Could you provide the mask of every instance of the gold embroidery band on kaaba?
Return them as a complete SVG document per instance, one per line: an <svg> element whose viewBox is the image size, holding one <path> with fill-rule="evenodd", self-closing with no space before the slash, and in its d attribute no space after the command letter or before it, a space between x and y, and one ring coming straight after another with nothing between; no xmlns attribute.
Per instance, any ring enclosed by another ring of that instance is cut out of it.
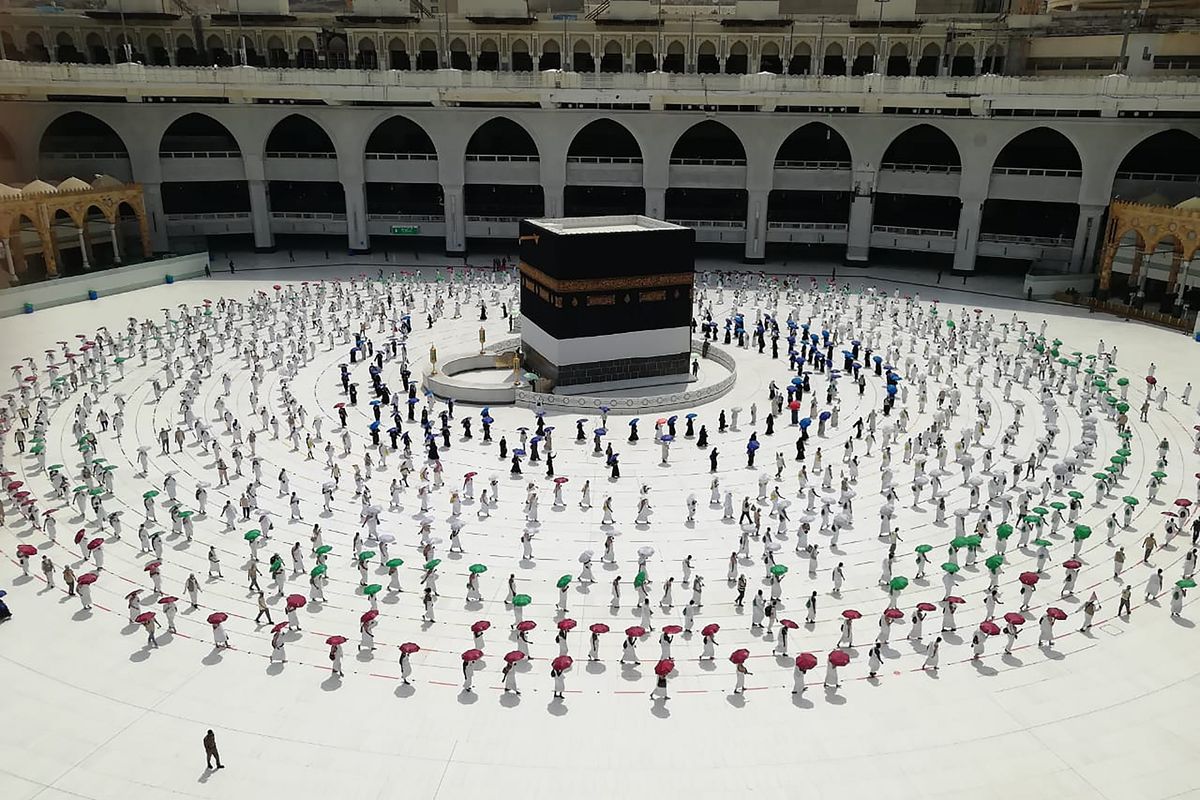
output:
<svg viewBox="0 0 1200 800"><path fill-rule="evenodd" d="M693 273L672 273L620 278L594 278L563 280L552 277L524 262L519 262L519 271L529 279L542 286L560 294L593 291L610 291L624 289L648 289L677 286L692 287L694 280Z"/></svg>

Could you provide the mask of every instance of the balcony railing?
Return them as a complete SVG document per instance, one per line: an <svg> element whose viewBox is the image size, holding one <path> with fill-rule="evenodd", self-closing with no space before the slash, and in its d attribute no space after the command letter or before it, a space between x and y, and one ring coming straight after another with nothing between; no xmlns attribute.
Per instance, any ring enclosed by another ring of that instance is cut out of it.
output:
<svg viewBox="0 0 1200 800"><path fill-rule="evenodd" d="M368 221L385 222L413 222L442 223L446 220L443 215L414 214L388 214L372 213L367 215Z"/></svg>
<svg viewBox="0 0 1200 800"><path fill-rule="evenodd" d="M991 233L980 233L979 240L1006 244L1025 244L1046 247L1073 247L1074 239L1064 237L1046 237Z"/></svg>
<svg viewBox="0 0 1200 800"><path fill-rule="evenodd" d="M210 159L241 158L241 153L236 150L229 151L227 150L200 150L198 151L160 151L159 156L163 159Z"/></svg>
<svg viewBox="0 0 1200 800"><path fill-rule="evenodd" d="M465 215L465 222L502 223L517 223L525 217L519 216L503 216L481 215Z"/></svg>
<svg viewBox="0 0 1200 800"><path fill-rule="evenodd" d="M955 165L929 164L901 163L882 163L881 169L887 171L918 173L949 174L957 174L961 173L961 166Z"/></svg>
<svg viewBox="0 0 1200 800"><path fill-rule="evenodd" d="M745 221L713 220L679 219L669 219L667 221L673 224L685 227L698 228L714 228L736 230L744 230L746 226Z"/></svg>
<svg viewBox="0 0 1200 800"><path fill-rule="evenodd" d="M640 157L580 156L567 156L567 163L572 164L580 164L641 165L644 160Z"/></svg>
<svg viewBox="0 0 1200 800"><path fill-rule="evenodd" d="M804 222L782 221L772 221L768 223L768 229L783 230L801 230L824 231L844 231L848 230L848 224L842 223Z"/></svg>
<svg viewBox="0 0 1200 800"><path fill-rule="evenodd" d="M879 233L912 236L939 238L956 238L956 231L947 229L935 229L915 227L876 225L872 227L872 233Z"/></svg>
<svg viewBox="0 0 1200 800"><path fill-rule="evenodd" d="M851 170L851 162L835 161L781 160L776 160L774 164L776 169L804 170Z"/></svg>
<svg viewBox="0 0 1200 800"><path fill-rule="evenodd" d="M127 152L110 151L78 151L76 152L41 152L40 158L52 160L106 160L129 159Z"/></svg>
<svg viewBox="0 0 1200 800"><path fill-rule="evenodd" d="M188 222L211 221L226 221L247 219L251 218L250 212L205 212L203 213L183 213L167 214L166 218L168 222Z"/></svg>
<svg viewBox="0 0 1200 800"><path fill-rule="evenodd" d="M1080 178L1082 174L1081 170L1046 168L1018 167L997 167L992 170L992 175L1017 175L1026 176Z"/></svg>
<svg viewBox="0 0 1200 800"><path fill-rule="evenodd" d="M1161 182L1168 181L1173 182L1196 183L1200 183L1200 175L1195 174L1121 171L1116 174L1116 178L1120 180L1131 180Z"/></svg>
<svg viewBox="0 0 1200 800"><path fill-rule="evenodd" d="M395 161L437 161L438 157L436 153L400 153L378 152L367 152L364 157L368 160Z"/></svg>
<svg viewBox="0 0 1200 800"><path fill-rule="evenodd" d="M271 212L271 218L278 220L302 220L325 221L346 221L346 214L342 213L314 212Z"/></svg>
<svg viewBox="0 0 1200 800"><path fill-rule="evenodd" d="M717 166L746 167L746 159L714 158L669 158L669 166Z"/></svg>
<svg viewBox="0 0 1200 800"><path fill-rule="evenodd" d="M293 159L337 159L336 152L314 151L266 151L266 158Z"/></svg>
<svg viewBox="0 0 1200 800"><path fill-rule="evenodd" d="M467 154L465 160L469 162L485 162L504 163L508 162L521 163L537 163L540 159L538 155L498 154Z"/></svg>

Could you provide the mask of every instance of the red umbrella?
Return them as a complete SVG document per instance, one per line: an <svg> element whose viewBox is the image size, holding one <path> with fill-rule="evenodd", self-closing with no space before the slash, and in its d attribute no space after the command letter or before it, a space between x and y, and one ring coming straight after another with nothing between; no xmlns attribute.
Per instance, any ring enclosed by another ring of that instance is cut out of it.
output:
<svg viewBox="0 0 1200 800"><path fill-rule="evenodd" d="M143 571L146 572L150 572L158 570L161 568L162 562L160 561L152 561L144 566Z"/></svg>
<svg viewBox="0 0 1200 800"><path fill-rule="evenodd" d="M986 634L990 636L1000 635L1000 628L993 622L989 621L985 621L980 624L979 629Z"/></svg>
<svg viewBox="0 0 1200 800"><path fill-rule="evenodd" d="M1062 563L1064 567L1069 570L1077 570L1081 568L1082 564L1079 560L1075 559L1070 559Z"/></svg>
<svg viewBox="0 0 1200 800"><path fill-rule="evenodd" d="M470 630L471 628L472 633L481 633L488 630L491 626L490 621L484 620L479 620L472 624Z"/></svg>
<svg viewBox="0 0 1200 800"><path fill-rule="evenodd" d="M889 607L884 611L884 615L886 618L894 620L903 619L904 614L899 608Z"/></svg>
<svg viewBox="0 0 1200 800"><path fill-rule="evenodd" d="M854 609L847 609L842 612L842 616L847 619L851 620L855 620L861 618L861 613Z"/></svg>
<svg viewBox="0 0 1200 800"><path fill-rule="evenodd" d="M963 598L956 596L948 596L944 599L952 605L963 604L966 602Z"/></svg>
<svg viewBox="0 0 1200 800"><path fill-rule="evenodd" d="M164 605L174 603L178 601L178 597L168 595L168 596L161 597L158 601L159 605Z"/></svg>
<svg viewBox="0 0 1200 800"><path fill-rule="evenodd" d="M670 635L676 635L682 632L683 628L679 625L671 624L663 627L663 633Z"/></svg>
<svg viewBox="0 0 1200 800"><path fill-rule="evenodd" d="M675 668L674 660L669 659L663 659L658 661L655 667L655 674L661 677L664 677L671 673Z"/></svg>
<svg viewBox="0 0 1200 800"><path fill-rule="evenodd" d="M407 655L411 655L420 651L420 646L413 642L405 642L400 645L400 651Z"/></svg>
<svg viewBox="0 0 1200 800"><path fill-rule="evenodd" d="M560 476L555 478L553 482L560 485L567 483L569 479L564 476Z"/></svg>
<svg viewBox="0 0 1200 800"><path fill-rule="evenodd" d="M604 623L594 623L588 628L592 633L599 634L603 634L610 631L610 627Z"/></svg>
<svg viewBox="0 0 1200 800"><path fill-rule="evenodd" d="M735 664L741 664L750 657L749 649L739 649L732 652L729 658L730 661Z"/></svg>
<svg viewBox="0 0 1200 800"><path fill-rule="evenodd" d="M286 599L286 606L294 608L301 608L305 606L308 600L303 595L297 594L291 594Z"/></svg>
<svg viewBox="0 0 1200 800"><path fill-rule="evenodd" d="M817 657L813 654L809 652L802 652L796 656L795 665L800 669L806 671L812 669L817 665L818 661Z"/></svg>
<svg viewBox="0 0 1200 800"><path fill-rule="evenodd" d="M380 615L377 609L372 609L363 613L360 617L360 622L365 623L372 621Z"/></svg>
<svg viewBox="0 0 1200 800"><path fill-rule="evenodd" d="M337 646L346 643L347 641L346 637L338 635L334 635L329 637L326 641L326 644L332 646Z"/></svg>
<svg viewBox="0 0 1200 800"><path fill-rule="evenodd" d="M155 613L151 611L146 611L136 616L134 621L139 624L143 624L152 620L155 619Z"/></svg>
<svg viewBox="0 0 1200 800"><path fill-rule="evenodd" d="M80 529L73 538L74 543L79 544L85 537L86 533L86 529Z"/></svg>
<svg viewBox="0 0 1200 800"><path fill-rule="evenodd" d="M347 403L341 402L334 404L334 409L340 409L345 407Z"/></svg>
<svg viewBox="0 0 1200 800"><path fill-rule="evenodd" d="M462 653L462 659L466 662L472 662L480 660L483 656L483 652L481 650L472 648L467 650Z"/></svg>
<svg viewBox="0 0 1200 800"><path fill-rule="evenodd" d="M575 620L566 618L559 621L557 626L560 631L571 631L577 624Z"/></svg>
<svg viewBox="0 0 1200 800"><path fill-rule="evenodd" d="M524 620L517 625L516 629L521 632L527 632L536 628L536 622L532 620Z"/></svg>
<svg viewBox="0 0 1200 800"><path fill-rule="evenodd" d="M720 629L719 623L709 623L701 631L702 635L710 637L715 635Z"/></svg>
<svg viewBox="0 0 1200 800"><path fill-rule="evenodd" d="M646 632L644 628L640 626L631 626L625 630L626 636L637 638L644 636Z"/></svg>
<svg viewBox="0 0 1200 800"><path fill-rule="evenodd" d="M478 473L474 471L470 471L470 472L465 473L464 478L471 478L475 477Z"/></svg>
<svg viewBox="0 0 1200 800"><path fill-rule="evenodd" d="M850 657L848 653L840 649L830 652L828 657L829 663L833 664L836 667L845 667L850 661Z"/></svg>
<svg viewBox="0 0 1200 800"><path fill-rule="evenodd" d="M1034 572L1022 572L1019 577L1019 581L1023 584L1029 586L1033 586L1039 581L1039 575Z"/></svg>
<svg viewBox="0 0 1200 800"><path fill-rule="evenodd" d="M135 589L129 593L124 597L127 601L141 594L142 589Z"/></svg>
<svg viewBox="0 0 1200 800"><path fill-rule="evenodd" d="M7 488L10 492L14 492L22 487L25 484L21 481L13 481L8 484Z"/></svg>
<svg viewBox="0 0 1200 800"><path fill-rule="evenodd" d="M275 624L272 629L271 629L273 633L278 633L284 631L288 627L289 623L285 621Z"/></svg>
<svg viewBox="0 0 1200 800"><path fill-rule="evenodd" d="M524 653L517 651L509 651L504 657L505 662L511 664L518 662L524 659L525 657Z"/></svg>
<svg viewBox="0 0 1200 800"><path fill-rule="evenodd" d="M77 579L77 583L81 585L89 585L96 582L99 577L97 573L91 572L93 573L87 573L81 576Z"/></svg>
<svg viewBox="0 0 1200 800"><path fill-rule="evenodd" d="M573 663L573 659L567 655L563 655L557 657L552 660L551 665L553 669L560 672L570 668Z"/></svg>
<svg viewBox="0 0 1200 800"><path fill-rule="evenodd" d="M214 612L207 617L207 622L211 625L215 625L223 623L228 619L228 615L223 612Z"/></svg>
<svg viewBox="0 0 1200 800"><path fill-rule="evenodd" d="M798 629L799 625L793 620L784 618L780 620L780 623L783 628L791 629L793 630Z"/></svg>
<svg viewBox="0 0 1200 800"><path fill-rule="evenodd" d="M794 400L788 403L788 408L791 410L798 410L801 406L800 402Z"/></svg>
<svg viewBox="0 0 1200 800"><path fill-rule="evenodd" d="M1152 386L1156 384L1157 380L1155 376L1149 375L1145 378L1146 383Z"/></svg>
<svg viewBox="0 0 1200 800"><path fill-rule="evenodd" d="M18 555L28 556L32 556L36 555L38 551L36 546L28 544L19 544L17 547L17 551Z"/></svg>
<svg viewBox="0 0 1200 800"><path fill-rule="evenodd" d="M1013 625L1020 625L1024 624L1026 620L1023 614L1015 612L1009 612L1004 615L1005 621Z"/></svg>
<svg viewBox="0 0 1200 800"><path fill-rule="evenodd" d="M1067 618L1066 612L1056 607L1048 607L1046 613L1054 620L1061 621Z"/></svg>
<svg viewBox="0 0 1200 800"><path fill-rule="evenodd" d="M1193 502L1185 498L1180 498L1174 501L1174 505L1185 508L1190 507Z"/></svg>
<svg viewBox="0 0 1200 800"><path fill-rule="evenodd" d="M924 612L931 612L936 610L936 606L934 604L927 602L921 602L916 605L917 610Z"/></svg>

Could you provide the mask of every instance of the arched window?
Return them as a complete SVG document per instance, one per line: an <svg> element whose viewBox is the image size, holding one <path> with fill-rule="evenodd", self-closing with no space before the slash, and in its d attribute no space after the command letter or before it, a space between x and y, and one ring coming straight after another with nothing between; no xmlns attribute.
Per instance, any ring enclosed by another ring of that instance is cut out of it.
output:
<svg viewBox="0 0 1200 800"><path fill-rule="evenodd" d="M356 66L360 69L366 69L371 70L378 69L378 58L374 42L371 38L363 37L358 44Z"/></svg>
<svg viewBox="0 0 1200 800"><path fill-rule="evenodd" d="M59 62L68 63L84 63L86 59L83 54L78 51L71 36L65 32L60 32L56 37L56 58Z"/></svg>
<svg viewBox="0 0 1200 800"><path fill-rule="evenodd" d="M739 41L733 43L730 47L726 61L725 70L726 74L745 74L748 70L748 49L745 43Z"/></svg>
<svg viewBox="0 0 1200 800"><path fill-rule="evenodd" d="M610 40L605 44L603 55L601 61L600 71L607 73L618 73L623 71L623 58L621 44L616 40Z"/></svg>
<svg viewBox="0 0 1200 800"><path fill-rule="evenodd" d="M177 66L197 66L201 64L201 58L190 37L186 35L180 35L176 40L175 46L176 52L175 62Z"/></svg>
<svg viewBox="0 0 1200 800"><path fill-rule="evenodd" d="M824 75L846 75L846 61L843 48L839 43L834 42L827 46L825 51L822 71Z"/></svg>
<svg viewBox="0 0 1200 800"><path fill-rule="evenodd" d="M533 63L528 44L524 39L515 39L512 44L511 62L510 69L515 72L529 72L533 70Z"/></svg>
<svg viewBox="0 0 1200 800"><path fill-rule="evenodd" d="M975 74L975 49L970 43L964 43L957 49L951 63L951 76L970 76Z"/></svg>
<svg viewBox="0 0 1200 800"><path fill-rule="evenodd" d="M480 51L477 61L477 68L481 71L498 71L500 62L497 43L494 39L488 38L482 41L480 45Z"/></svg>
<svg viewBox="0 0 1200 800"><path fill-rule="evenodd" d="M227 67L232 65L232 59L225 46L224 42L219 36L211 35L206 41L206 49L210 63L222 67Z"/></svg>
<svg viewBox="0 0 1200 800"><path fill-rule="evenodd" d="M418 70L435 70L440 68L437 47L433 39L426 37L421 40L418 49L416 68Z"/></svg>
<svg viewBox="0 0 1200 800"><path fill-rule="evenodd" d="M412 68L411 60L408 53L406 44L402 38L395 37L390 40L388 47L388 58L391 69L406 71Z"/></svg>
<svg viewBox="0 0 1200 800"><path fill-rule="evenodd" d="M906 45L902 43L898 43L893 45L890 51L887 64L886 74L890 76L907 76L910 71L910 63L908 55L908 49Z"/></svg>
<svg viewBox="0 0 1200 800"><path fill-rule="evenodd" d="M699 46L697 52L697 72L701 74L717 74L720 70L720 65L716 55L716 47L714 43L710 41L703 41Z"/></svg>
<svg viewBox="0 0 1200 800"><path fill-rule="evenodd" d="M542 71L562 69L561 49L558 40L550 39L543 42L541 56L539 60L538 69Z"/></svg>
<svg viewBox="0 0 1200 800"><path fill-rule="evenodd" d="M812 47L806 42L800 42L794 46L793 52L789 60L788 70L788 74L793 75L806 75L810 73L812 69Z"/></svg>
<svg viewBox="0 0 1200 800"><path fill-rule="evenodd" d="M595 72L595 61L591 51L590 43L583 39L579 39L574 43L572 51L572 67L577 72Z"/></svg>
<svg viewBox="0 0 1200 800"><path fill-rule="evenodd" d="M873 43L863 43L859 48L852 66L852 75L864 75L875 71L876 51Z"/></svg>
<svg viewBox="0 0 1200 800"><path fill-rule="evenodd" d="M297 40L296 68L315 69L317 66L317 57L313 41L309 37L305 36Z"/></svg>
<svg viewBox="0 0 1200 800"><path fill-rule="evenodd" d="M467 71L471 70L471 58L467 51L466 43L460 38L455 38L450 43L450 68Z"/></svg>
<svg viewBox="0 0 1200 800"><path fill-rule="evenodd" d="M671 73L683 73L686 68L686 49L683 43L678 41L673 41L668 44L666 54L663 60L663 71Z"/></svg>
<svg viewBox="0 0 1200 800"><path fill-rule="evenodd" d="M290 66L290 58L284 41L278 36L272 36L268 39L267 46L267 62L268 66L278 68L284 68Z"/></svg>
<svg viewBox="0 0 1200 800"><path fill-rule="evenodd" d="M919 76L937 76L939 69L940 49L936 43L929 43L924 48L917 64L916 73Z"/></svg>
<svg viewBox="0 0 1200 800"><path fill-rule="evenodd" d="M774 42L768 42L763 44L760 52L759 71L780 74L782 71L782 61L780 57L779 45Z"/></svg>

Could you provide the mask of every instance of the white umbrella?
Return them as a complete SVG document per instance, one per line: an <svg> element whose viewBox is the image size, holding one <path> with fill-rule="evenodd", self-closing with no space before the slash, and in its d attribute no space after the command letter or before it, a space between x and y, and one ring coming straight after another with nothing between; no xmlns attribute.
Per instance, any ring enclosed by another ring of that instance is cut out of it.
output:
<svg viewBox="0 0 1200 800"><path fill-rule="evenodd" d="M647 558L653 556L655 552L654 548L650 546L644 546L638 549L638 555Z"/></svg>
<svg viewBox="0 0 1200 800"><path fill-rule="evenodd" d="M585 563L592 560L594 555L594 551L589 549L584 551L580 554L579 559L580 563Z"/></svg>

